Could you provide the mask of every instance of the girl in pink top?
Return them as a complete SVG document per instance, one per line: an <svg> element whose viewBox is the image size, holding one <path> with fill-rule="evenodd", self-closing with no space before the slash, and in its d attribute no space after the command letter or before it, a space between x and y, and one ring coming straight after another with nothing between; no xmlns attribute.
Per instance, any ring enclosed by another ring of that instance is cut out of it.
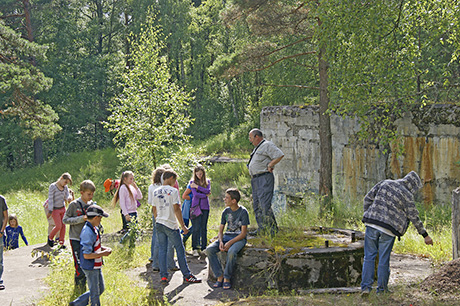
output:
<svg viewBox="0 0 460 306"><path fill-rule="evenodd" d="M136 200L142 199L142 194L140 190L137 186L134 180L134 173L130 171L126 171L122 173L120 180L120 185L114 195L113 204L115 204L119 201L120 206L122 215L123 215L128 223L129 230L121 239L120 243L123 243L128 236L133 237L133 239L135 235L130 233L133 222L137 223L137 213L138 201ZM134 241L132 238L131 241L130 246L134 246Z"/></svg>

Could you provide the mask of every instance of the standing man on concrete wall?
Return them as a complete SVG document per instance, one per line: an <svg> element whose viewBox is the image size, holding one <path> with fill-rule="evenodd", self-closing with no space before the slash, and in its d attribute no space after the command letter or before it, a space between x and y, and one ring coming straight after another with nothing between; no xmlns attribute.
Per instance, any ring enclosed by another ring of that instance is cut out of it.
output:
<svg viewBox="0 0 460 306"><path fill-rule="evenodd" d="M249 234L256 235L263 232L273 235L278 231L278 228L272 208L272 200L274 188L274 178L273 171L276 164L284 157L284 153L270 141L264 139L262 131L258 129L252 129L249 133L249 140L255 147L250 156L250 159L247 165L251 179L253 202L253 208L258 226L258 230Z"/></svg>

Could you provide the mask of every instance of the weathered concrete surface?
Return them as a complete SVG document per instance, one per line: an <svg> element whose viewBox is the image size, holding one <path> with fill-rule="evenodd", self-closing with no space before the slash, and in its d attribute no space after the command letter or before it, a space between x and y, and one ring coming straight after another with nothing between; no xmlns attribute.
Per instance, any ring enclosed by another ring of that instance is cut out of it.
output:
<svg viewBox="0 0 460 306"><path fill-rule="evenodd" d="M435 202L445 204L450 202L451 191L460 185L460 168L457 164L460 159L460 107L449 105L436 105L410 113L395 121L395 125L405 152L398 157L391 149L387 152L375 145L359 142L356 135L360 128L360 124L357 118L332 115L331 122L333 149L333 186L335 194L353 198L362 196L378 181L389 178L400 178L413 169L426 181L420 199L427 203ZM282 194L295 196L310 191L316 192L318 188L320 163L318 107L279 106L264 108L261 113L261 128L266 138L272 141L283 150L285 156L275 170L275 181L277 188Z"/></svg>
<svg viewBox="0 0 460 306"><path fill-rule="evenodd" d="M247 246L239 253L236 267L232 279L232 284L234 288L249 290L257 290L276 289L285 291L316 288L350 287L360 285L364 251L363 233L357 232L356 237L361 239L351 243L351 231L331 229L333 232L321 235L330 241L344 246L309 248L259 248L251 246L249 240ZM223 264L226 259L226 253L218 253ZM210 268L209 267L209 279L215 279Z"/></svg>

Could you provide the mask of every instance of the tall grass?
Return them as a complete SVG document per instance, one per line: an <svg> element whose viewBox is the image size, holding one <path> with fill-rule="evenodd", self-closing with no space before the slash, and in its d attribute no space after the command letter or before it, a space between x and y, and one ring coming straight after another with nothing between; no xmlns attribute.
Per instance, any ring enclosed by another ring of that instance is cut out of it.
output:
<svg viewBox="0 0 460 306"><path fill-rule="evenodd" d="M23 169L13 172L7 172L0 176L0 194L5 194L10 191L23 190L30 190L47 191L50 183L57 181L61 174L68 171L72 176L74 183L74 189L78 191L78 187L81 181L86 179L90 179L95 183L97 187L102 186L105 179L109 177L113 178L118 176L116 170L119 162L114 149L106 149L104 150L87 152L73 153L59 158L51 162L31 168Z"/></svg>
<svg viewBox="0 0 460 306"><path fill-rule="evenodd" d="M247 158L253 147L248 140L248 134L251 129L255 127L253 122L246 122L235 128L230 132L224 132L209 138L203 141L197 141L196 144L205 146L204 147L205 154L210 155L219 155L230 156L236 158Z"/></svg>

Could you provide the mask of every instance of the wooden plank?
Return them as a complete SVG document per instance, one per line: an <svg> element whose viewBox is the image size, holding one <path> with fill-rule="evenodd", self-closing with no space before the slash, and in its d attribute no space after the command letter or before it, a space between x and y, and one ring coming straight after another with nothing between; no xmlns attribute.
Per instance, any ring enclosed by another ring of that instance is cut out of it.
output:
<svg viewBox="0 0 460 306"><path fill-rule="evenodd" d="M456 188L458 189L453 190L452 195L452 241L453 259L456 259L460 257L460 226L459 228L460 222L460 187Z"/></svg>

